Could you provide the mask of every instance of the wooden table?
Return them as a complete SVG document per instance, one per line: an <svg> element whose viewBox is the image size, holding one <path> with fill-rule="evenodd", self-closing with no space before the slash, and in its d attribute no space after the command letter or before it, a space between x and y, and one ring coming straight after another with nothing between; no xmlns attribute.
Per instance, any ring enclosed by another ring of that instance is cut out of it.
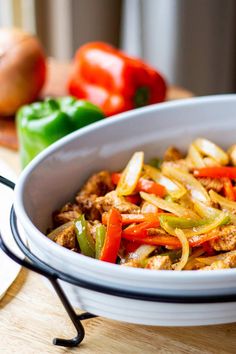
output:
<svg viewBox="0 0 236 354"><path fill-rule="evenodd" d="M55 294L49 291L44 284L42 277L26 270L22 269L19 276L9 289L6 295L0 302L0 354L8 354L69 353L94 354L98 353L107 354L114 353L137 354L166 353L170 354L183 353L211 353L220 354L236 352L236 324L205 327L185 327L180 328L174 327L153 327L127 324L101 318L95 318L83 322L87 336L79 348L69 349L52 346L52 340L55 336L69 338L75 335L74 330L63 308ZM59 72L61 70L68 70L68 66L55 63L50 65L49 82L45 88L44 95L51 94L62 94L62 87ZM18 155L17 153L0 147L0 158L4 159L19 173L20 169ZM189 92L181 89L172 87L167 94L173 98L179 98L192 96Z"/></svg>

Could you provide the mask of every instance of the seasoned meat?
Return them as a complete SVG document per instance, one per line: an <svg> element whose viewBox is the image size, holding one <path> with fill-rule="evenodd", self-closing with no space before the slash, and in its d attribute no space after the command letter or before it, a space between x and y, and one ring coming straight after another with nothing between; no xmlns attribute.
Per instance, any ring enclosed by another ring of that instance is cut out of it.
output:
<svg viewBox="0 0 236 354"><path fill-rule="evenodd" d="M77 204L69 203L65 204L61 209L60 212L63 213L63 212L76 211L79 213L80 213L80 210Z"/></svg>
<svg viewBox="0 0 236 354"><path fill-rule="evenodd" d="M54 216L54 220L56 225L61 225L67 223L67 222L72 221L76 219L80 216L80 213L76 211L70 211L66 212L60 213Z"/></svg>
<svg viewBox="0 0 236 354"><path fill-rule="evenodd" d="M53 218L54 224L56 227L66 223L70 221L72 221L79 217L79 216L81 213L81 211L78 205L77 204L67 203L61 210L56 212L53 214Z"/></svg>
<svg viewBox="0 0 236 354"><path fill-rule="evenodd" d="M88 196L93 195L99 196L103 196L114 189L114 186L111 180L111 174L107 171L102 171L98 173L91 176L82 188L78 194L78 196L84 195Z"/></svg>
<svg viewBox="0 0 236 354"><path fill-rule="evenodd" d="M186 159L178 159L180 160L170 161L164 161L162 164L162 171L165 175L165 168L169 166L172 166L179 169L184 171L189 172L192 168L193 167L191 161L190 161ZM168 173L167 174L168 176Z"/></svg>
<svg viewBox="0 0 236 354"><path fill-rule="evenodd" d="M233 253L229 252L227 253L226 253L224 258L214 262L209 266L204 267L199 270L215 270L220 269L235 268L236 266L236 254L234 251Z"/></svg>
<svg viewBox="0 0 236 354"><path fill-rule="evenodd" d="M224 185L222 179L210 178L205 177L207 178L201 177L203 178L198 178L198 180L206 189L208 191L212 189L218 193L223 189Z"/></svg>
<svg viewBox="0 0 236 354"><path fill-rule="evenodd" d="M85 214L86 219L91 220L100 220L101 215L97 207L95 202L97 198L97 195L93 194L89 196L85 195L77 195L76 200L80 209L81 209L82 214Z"/></svg>
<svg viewBox="0 0 236 354"><path fill-rule="evenodd" d="M55 242L62 246L67 248L70 249L75 249L76 247L76 234L75 230L74 225L69 225L68 227L63 230L62 231L62 232L58 234L55 240Z"/></svg>
<svg viewBox="0 0 236 354"><path fill-rule="evenodd" d="M118 196L116 191L112 191L108 193L103 197L97 198L96 203L97 208L101 211L101 213L109 211L111 207L115 207L116 209L122 213L138 213L140 212L140 208L134 204L126 201L124 197L120 196Z"/></svg>
<svg viewBox="0 0 236 354"><path fill-rule="evenodd" d="M175 147L173 146L171 146L165 151L164 156L164 161L175 161L183 158L183 156L181 152Z"/></svg>
<svg viewBox="0 0 236 354"><path fill-rule="evenodd" d="M236 226L232 225L228 225L230 226L223 226L216 229L210 232L217 234L218 238L210 241L211 247L217 251L231 251L236 249Z"/></svg>
<svg viewBox="0 0 236 354"><path fill-rule="evenodd" d="M209 266L207 266L199 269L197 269L201 271L202 270L211 270L226 269L230 268L224 261L220 260L215 262L214 262Z"/></svg>
<svg viewBox="0 0 236 354"><path fill-rule="evenodd" d="M115 188L111 180L111 174L107 171L101 171L90 178L83 187L76 197L76 201L80 210L85 215L87 219L96 220L96 219L100 220L100 213L97 207L95 202L98 197L103 196L108 192L109 192Z"/></svg>
<svg viewBox="0 0 236 354"><path fill-rule="evenodd" d="M140 263L136 260L134 259L130 259L132 260L128 260L127 262L121 264L121 266L126 266L131 267L138 268L140 267Z"/></svg>
<svg viewBox="0 0 236 354"><path fill-rule="evenodd" d="M172 264L170 259L169 256L153 256L155 257L151 257L147 264L145 268L159 270L171 270L172 268L171 266Z"/></svg>

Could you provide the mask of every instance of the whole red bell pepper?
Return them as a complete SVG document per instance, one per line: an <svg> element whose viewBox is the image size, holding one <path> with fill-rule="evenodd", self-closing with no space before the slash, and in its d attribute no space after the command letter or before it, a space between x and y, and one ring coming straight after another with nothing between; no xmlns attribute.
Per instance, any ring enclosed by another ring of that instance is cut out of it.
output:
<svg viewBox="0 0 236 354"><path fill-rule="evenodd" d="M135 108L164 101L166 94L166 83L162 76L154 69L142 61L136 58L130 57L113 47L105 43L99 42L93 42L85 45L78 49L76 53L72 70L68 85L68 90L73 96L86 99L101 107L106 116L110 116L125 111Z"/></svg>

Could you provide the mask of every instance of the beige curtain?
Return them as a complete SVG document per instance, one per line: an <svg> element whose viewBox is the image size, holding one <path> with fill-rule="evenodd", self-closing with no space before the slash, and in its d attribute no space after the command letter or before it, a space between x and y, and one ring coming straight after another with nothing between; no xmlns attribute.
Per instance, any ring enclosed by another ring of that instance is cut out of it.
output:
<svg viewBox="0 0 236 354"><path fill-rule="evenodd" d="M236 29L235 21L236 17L236 1L232 0L124 0L122 40L122 47L131 54L141 56L164 73L170 83L181 85L191 90L198 95L205 94L231 92L235 90L236 43L235 39Z"/></svg>
<svg viewBox="0 0 236 354"><path fill-rule="evenodd" d="M122 0L35 0L37 32L47 50L48 54L62 60L67 60L71 58L78 47L84 43L90 41L105 41L117 45L119 44L120 21L121 7Z"/></svg>
<svg viewBox="0 0 236 354"><path fill-rule="evenodd" d="M0 27L17 27L22 28L31 33L36 33L35 0L0 0Z"/></svg>
<svg viewBox="0 0 236 354"><path fill-rule="evenodd" d="M73 56L76 49L82 44L88 41L105 41L118 46L119 42L120 27L121 9L122 0L0 0L0 27L20 27L32 33L36 33L42 41L48 55L60 60L69 60Z"/></svg>

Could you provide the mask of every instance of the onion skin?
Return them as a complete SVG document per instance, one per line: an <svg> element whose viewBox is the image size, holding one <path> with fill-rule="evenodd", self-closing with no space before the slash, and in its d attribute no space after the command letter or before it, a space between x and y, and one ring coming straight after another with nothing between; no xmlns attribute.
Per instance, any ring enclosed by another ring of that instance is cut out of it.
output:
<svg viewBox="0 0 236 354"><path fill-rule="evenodd" d="M38 97L39 93L43 86L46 79L46 58L42 47L37 38L18 29L0 29L0 117L14 115L20 106L34 101Z"/></svg>

